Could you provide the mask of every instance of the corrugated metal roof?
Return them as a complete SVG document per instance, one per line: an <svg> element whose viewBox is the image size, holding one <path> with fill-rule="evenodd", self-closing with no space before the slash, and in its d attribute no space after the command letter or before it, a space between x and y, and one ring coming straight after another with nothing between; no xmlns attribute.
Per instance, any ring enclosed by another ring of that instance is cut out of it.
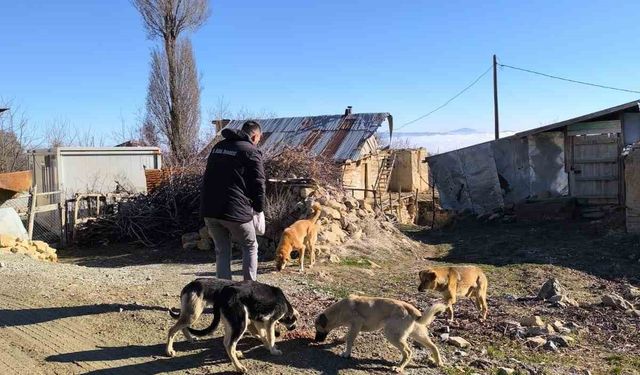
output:
<svg viewBox="0 0 640 375"><path fill-rule="evenodd" d="M287 147L307 146L314 154L321 155L336 161L357 160L366 155L361 155L362 147L368 139L372 137L384 121L388 120L390 133L393 126L392 116L388 113L360 113L345 115L332 115L263 119L256 120L262 127L263 136L260 147L265 152L278 152ZM233 120L224 128L240 129L246 120Z"/></svg>

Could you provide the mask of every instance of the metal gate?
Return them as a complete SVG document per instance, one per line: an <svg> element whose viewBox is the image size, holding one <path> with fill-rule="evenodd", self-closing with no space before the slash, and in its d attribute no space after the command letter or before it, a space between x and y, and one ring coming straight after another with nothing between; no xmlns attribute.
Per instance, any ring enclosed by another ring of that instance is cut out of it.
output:
<svg viewBox="0 0 640 375"><path fill-rule="evenodd" d="M621 143L619 121L608 121L605 122L577 124L568 128L571 155L570 174L570 190L571 196L584 199L590 204L619 204L621 200L621 166L620 159ZM589 134L597 131L599 129L600 134Z"/></svg>

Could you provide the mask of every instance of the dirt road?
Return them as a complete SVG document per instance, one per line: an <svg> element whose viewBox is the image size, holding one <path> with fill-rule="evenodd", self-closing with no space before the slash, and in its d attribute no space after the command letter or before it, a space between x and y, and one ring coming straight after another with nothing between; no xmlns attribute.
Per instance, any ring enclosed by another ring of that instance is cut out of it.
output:
<svg viewBox="0 0 640 375"><path fill-rule="evenodd" d="M510 245L521 260L491 260L507 239L527 237L530 228L511 226L509 231L499 227L502 238L491 246L492 229L480 228L430 234L413 233L423 244L408 241L397 248L394 257L373 258L382 268L373 267L356 257L342 259L340 263L321 265L303 275L293 268L282 274L273 274L270 263L261 263L259 280L282 287L302 315L303 321L299 329L285 336L278 345L285 355L272 357L255 339L243 339L240 346L246 357L244 363L252 374L284 374L387 373L400 357L396 349L389 346L379 333L365 333L357 340L352 360L339 357L343 344L332 339L325 345L312 344L313 320L318 312L333 301L351 292L357 292L402 298L424 310L437 296L417 293L416 272L426 264L441 260L452 262L466 252L487 271L490 281L490 317L487 322L478 322L472 301L461 300L456 307L457 322L449 327L452 335L461 335L473 344L470 348L459 350L440 341L438 331L447 324L439 318L431 328L448 366L441 369L431 368L427 362L427 351L415 348L413 362L405 371L410 374L436 374L493 373L498 366L512 367L526 373L575 374L589 369L594 374L637 374L640 364L640 320L598 305L599 295L607 291L617 291L624 284L606 273L622 267L628 280L640 274L635 258L622 254L619 263L610 256L602 271L588 269L587 262L575 261L575 267L559 255L572 252L562 240L568 236L559 229L555 236L546 231L544 239L532 232L530 241ZM190 345L179 335L176 346L177 358L166 358L163 353L167 330L173 322L165 310L177 306L179 290L195 277L214 276L211 256L205 254L169 255L165 252L111 253L99 248L96 252L62 255L62 263L54 264L38 262L11 254L0 255L0 333L0 374L197 374L229 372L233 370L223 349L220 329L211 337ZM574 335L577 345L555 352L529 349L503 334L503 322L535 313L547 321L559 320L575 322L585 329ZM531 295L550 276L559 277L583 307L556 310L538 302L518 297ZM587 248L599 240L578 233L571 236L573 245L594 256L601 257L603 253ZM211 315L206 315L199 326L209 325ZM551 257L564 266L546 265ZM486 257L480 253L479 246L486 249Z"/></svg>

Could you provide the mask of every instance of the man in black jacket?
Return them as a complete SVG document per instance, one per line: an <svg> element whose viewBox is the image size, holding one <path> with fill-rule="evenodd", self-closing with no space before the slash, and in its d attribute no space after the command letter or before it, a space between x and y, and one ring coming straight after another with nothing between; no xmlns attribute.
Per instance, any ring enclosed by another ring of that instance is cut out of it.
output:
<svg viewBox="0 0 640 375"><path fill-rule="evenodd" d="M243 253L243 272L244 280L256 280L258 246L253 219L254 214L261 213L264 208L265 180L262 155L256 146L259 142L262 134L260 126L256 121L246 121L241 130L225 129L221 133L224 139L215 145L208 158L201 194L201 212L214 243L216 251L216 277L223 279L231 279L231 239L235 241L241 246Z"/></svg>

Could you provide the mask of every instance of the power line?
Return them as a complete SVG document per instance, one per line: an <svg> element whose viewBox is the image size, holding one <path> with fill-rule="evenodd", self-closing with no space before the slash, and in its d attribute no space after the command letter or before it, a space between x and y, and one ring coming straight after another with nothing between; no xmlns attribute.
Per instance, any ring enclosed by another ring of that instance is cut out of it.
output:
<svg viewBox="0 0 640 375"><path fill-rule="evenodd" d="M552 75L531 70L517 67L500 63L498 63L499 66L516 70L538 75L554 79L575 83L585 85L607 89L612 90L633 93L640 94L640 91L633 90L613 87L609 86L592 83L570 79Z"/></svg>
<svg viewBox="0 0 640 375"><path fill-rule="evenodd" d="M472 87L490 71L492 70L493 66L492 64L491 66L466 87L444 103L438 107L427 113L421 116L402 125L396 129L396 131L401 129L408 125L409 125L425 118L448 105L450 103L465 92Z"/></svg>

